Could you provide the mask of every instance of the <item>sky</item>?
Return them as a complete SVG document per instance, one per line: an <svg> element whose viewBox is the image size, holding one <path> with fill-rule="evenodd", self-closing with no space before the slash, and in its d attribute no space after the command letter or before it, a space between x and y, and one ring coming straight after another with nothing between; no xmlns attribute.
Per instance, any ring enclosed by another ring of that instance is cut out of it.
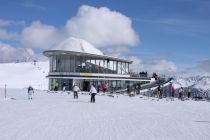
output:
<svg viewBox="0 0 210 140"><path fill-rule="evenodd" d="M41 52L62 41L71 36L77 37L86 40L107 54L117 55L132 59L134 61L134 67L137 71L146 70L150 70L165 73L190 73L195 74L202 73L210 76L210 1L208 0L118 0L52 0L15 0L11 1L5 0L0 0L0 62L11 62L28 56L28 54L40 56Z"/></svg>

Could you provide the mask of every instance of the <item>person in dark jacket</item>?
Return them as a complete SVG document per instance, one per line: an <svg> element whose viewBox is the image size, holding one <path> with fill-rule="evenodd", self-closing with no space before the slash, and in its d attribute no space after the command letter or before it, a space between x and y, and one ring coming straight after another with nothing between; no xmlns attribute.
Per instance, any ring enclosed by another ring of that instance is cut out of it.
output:
<svg viewBox="0 0 210 140"><path fill-rule="evenodd" d="M32 100L33 92L34 94L34 88L33 90L32 86L29 86L28 89L28 99L31 100Z"/></svg>

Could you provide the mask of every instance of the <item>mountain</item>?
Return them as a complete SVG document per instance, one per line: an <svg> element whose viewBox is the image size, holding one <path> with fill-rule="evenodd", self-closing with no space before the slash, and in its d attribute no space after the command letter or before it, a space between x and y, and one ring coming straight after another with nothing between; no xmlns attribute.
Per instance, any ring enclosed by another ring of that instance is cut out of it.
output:
<svg viewBox="0 0 210 140"><path fill-rule="evenodd" d="M210 95L210 76L192 76L190 77L174 77L173 81L172 82L175 88L178 89L181 87L184 87L185 88L189 86L190 88L191 86L192 92L195 92L200 94L209 93Z"/></svg>

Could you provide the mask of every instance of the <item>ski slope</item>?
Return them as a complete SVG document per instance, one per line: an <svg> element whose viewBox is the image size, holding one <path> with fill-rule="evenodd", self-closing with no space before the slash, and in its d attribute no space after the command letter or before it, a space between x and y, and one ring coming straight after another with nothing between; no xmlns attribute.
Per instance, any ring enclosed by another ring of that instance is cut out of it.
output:
<svg viewBox="0 0 210 140"><path fill-rule="evenodd" d="M97 95L95 104L89 102L91 96L79 94L79 99L73 99L72 93L69 95L65 93L48 93L45 91L36 91L32 101L27 100L26 89L8 89L7 99L4 99L4 90L0 88L0 135L0 140L64 140L137 140L142 139L157 140L161 140L165 139L170 140L210 140L210 107L209 102L193 101L189 100L184 102L179 100L171 101L167 101L164 99L158 101L151 98L139 98L139 96L131 97L121 95L117 95L113 98L105 95L101 96Z"/></svg>
<svg viewBox="0 0 210 140"><path fill-rule="evenodd" d="M0 63L0 88L3 88L6 83L7 85L7 87L10 88L24 88L29 86L30 85L37 89L48 89L48 79L45 77L48 75L49 69L49 61L44 61L46 62L36 62L36 64L35 64L32 62L11 63Z"/></svg>

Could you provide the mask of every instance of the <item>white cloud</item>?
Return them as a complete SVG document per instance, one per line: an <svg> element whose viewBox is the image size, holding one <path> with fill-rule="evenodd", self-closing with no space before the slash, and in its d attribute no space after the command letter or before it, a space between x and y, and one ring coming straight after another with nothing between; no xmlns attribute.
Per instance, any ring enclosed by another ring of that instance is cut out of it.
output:
<svg viewBox="0 0 210 140"><path fill-rule="evenodd" d="M139 39L137 34L132 27L132 23L129 17L127 17L119 12L113 11L105 7L97 8L85 5L84 5L79 8L77 15L69 20L66 24L66 29L69 35L72 36L84 39L88 41L97 47L118 46L134 46L138 44L139 43Z"/></svg>
<svg viewBox="0 0 210 140"><path fill-rule="evenodd" d="M19 48L15 48L9 45L10 44L5 44L1 42L0 43L0 63L16 62L19 61L25 61L30 59L31 55L34 55L33 50L29 49Z"/></svg>
<svg viewBox="0 0 210 140"><path fill-rule="evenodd" d="M0 19L0 27L4 27L12 25L19 26L25 26L25 22L23 21L18 21L10 20Z"/></svg>
<svg viewBox="0 0 210 140"><path fill-rule="evenodd" d="M46 10L47 8L41 5L36 4L31 2L25 2L20 5L27 8L31 8L41 10Z"/></svg>
<svg viewBox="0 0 210 140"><path fill-rule="evenodd" d="M204 60L198 61L194 66L186 68L181 71L180 71L176 74L183 77L198 76L196 75L205 76L210 76L210 59L206 59Z"/></svg>
<svg viewBox="0 0 210 140"><path fill-rule="evenodd" d="M0 19L0 27L2 27L10 25L12 22L13 21L9 20Z"/></svg>
<svg viewBox="0 0 210 140"><path fill-rule="evenodd" d="M163 72L175 72L177 69L175 63L174 63L170 61L165 60L162 60L158 61L154 61L151 63L146 64L149 65L150 65L150 70L153 70L155 72L160 72L158 73Z"/></svg>
<svg viewBox="0 0 210 140"><path fill-rule="evenodd" d="M58 29L53 26L49 25L43 24L39 21L35 21L28 27L27 27L22 31L21 36L21 41L24 47L33 48L38 48L47 49L51 47L59 42L64 39L65 34Z"/></svg>
<svg viewBox="0 0 210 140"><path fill-rule="evenodd" d="M70 36L86 40L91 43L97 47L114 47L119 49L119 46L132 46L136 45L140 42L138 36L132 27L131 20L124 15L118 12L112 11L105 7L97 8L89 6L84 5L80 7L76 16L68 20L65 26L60 29L53 26L44 24L39 21L32 22L30 26L24 28L21 34L21 42L24 47L33 48L37 48L48 49L53 46L54 46Z"/></svg>
<svg viewBox="0 0 210 140"><path fill-rule="evenodd" d="M149 62L145 61L142 60L137 57L133 56L128 58L133 61L133 64L131 66L132 71L138 72L142 71L146 71L150 73L156 72L157 73L164 74L162 73L166 74L169 74L177 71L177 68L174 62L169 61L165 60L153 60Z"/></svg>
<svg viewBox="0 0 210 140"><path fill-rule="evenodd" d="M15 32L9 32L4 29L1 29L0 27L0 39L4 40L2 39L6 40L4 39L13 39L13 40L18 38L18 34Z"/></svg>

